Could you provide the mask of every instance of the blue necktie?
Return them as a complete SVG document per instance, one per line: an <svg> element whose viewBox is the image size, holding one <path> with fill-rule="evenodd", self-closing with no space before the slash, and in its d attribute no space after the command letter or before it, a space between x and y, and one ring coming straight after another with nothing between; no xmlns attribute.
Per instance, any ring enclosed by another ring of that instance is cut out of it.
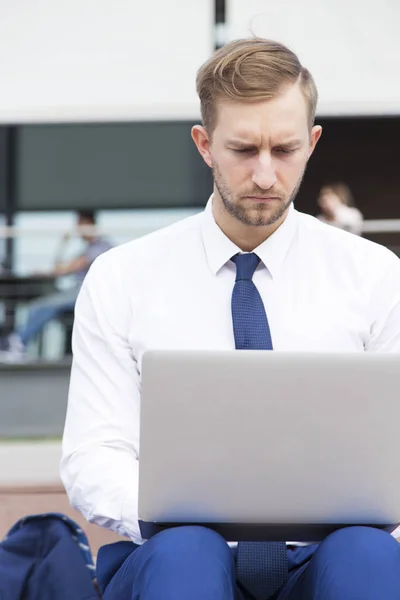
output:
<svg viewBox="0 0 400 600"><path fill-rule="evenodd" d="M236 265L236 280L233 290L231 304L234 335L236 349L269 350L273 349L272 341L268 321L263 302L257 288L252 280L255 271L260 261L259 257L253 253L239 254L232 258Z"/></svg>
<svg viewBox="0 0 400 600"><path fill-rule="evenodd" d="M260 261L259 257L253 253L237 254L232 259L236 266L236 280L233 290L231 304L234 335L236 349L255 350L272 350L273 346L267 317L262 300L257 288L252 280L254 273ZM282 542L240 542L237 547L236 562L237 580L258 600L266 600L270 598L280 589L287 579L288 574L286 545Z"/></svg>

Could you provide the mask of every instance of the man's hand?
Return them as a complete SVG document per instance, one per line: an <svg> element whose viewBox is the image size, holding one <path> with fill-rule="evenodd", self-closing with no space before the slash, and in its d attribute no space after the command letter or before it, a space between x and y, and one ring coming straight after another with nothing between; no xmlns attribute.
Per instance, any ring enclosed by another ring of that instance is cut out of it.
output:
<svg viewBox="0 0 400 600"><path fill-rule="evenodd" d="M71 238L72 237L72 233L69 231L67 232L65 232L62 237L62 241L63 243L67 243Z"/></svg>

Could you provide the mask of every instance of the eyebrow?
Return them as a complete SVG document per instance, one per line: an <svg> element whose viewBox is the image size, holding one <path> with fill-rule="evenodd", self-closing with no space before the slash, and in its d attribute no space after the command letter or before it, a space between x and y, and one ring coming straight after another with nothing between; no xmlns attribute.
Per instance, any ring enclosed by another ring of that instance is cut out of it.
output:
<svg viewBox="0 0 400 600"><path fill-rule="evenodd" d="M302 140L300 139L293 139L291 140L276 144L276 146L281 147L293 147L298 146L302 144Z"/></svg>
<svg viewBox="0 0 400 600"><path fill-rule="evenodd" d="M254 142L248 141L242 139L236 138L231 138L233 139L228 139L227 142L229 144L241 145L243 146L256 145Z"/></svg>
<svg viewBox="0 0 400 600"><path fill-rule="evenodd" d="M227 141L227 145L232 145L243 148L255 148L259 145L253 142L237 139L232 139ZM274 146L279 147L294 147L302 144L302 140L298 139L294 139L275 144Z"/></svg>

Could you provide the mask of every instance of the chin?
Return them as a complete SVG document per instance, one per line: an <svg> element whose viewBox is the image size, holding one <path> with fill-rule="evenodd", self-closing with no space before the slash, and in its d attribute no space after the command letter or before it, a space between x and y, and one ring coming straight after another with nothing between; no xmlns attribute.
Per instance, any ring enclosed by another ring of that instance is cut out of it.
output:
<svg viewBox="0 0 400 600"><path fill-rule="evenodd" d="M268 226L272 225L278 221L282 218L282 213L275 210L264 210L258 211L253 211L248 214L248 219L253 222L255 226Z"/></svg>

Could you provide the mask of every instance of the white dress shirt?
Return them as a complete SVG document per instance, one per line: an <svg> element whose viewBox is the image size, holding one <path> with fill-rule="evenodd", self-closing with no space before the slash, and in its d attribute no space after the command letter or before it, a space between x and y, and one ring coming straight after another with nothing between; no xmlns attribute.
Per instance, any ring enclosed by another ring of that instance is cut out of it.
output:
<svg viewBox="0 0 400 600"><path fill-rule="evenodd" d="M95 260L83 284L76 306L73 346L74 355L64 436L61 475L71 502L88 520L128 536L137 543L142 542L138 526L138 470L141 361L147 349L234 349L230 301L235 278L235 265L229 258L241 251L223 233L213 219L211 199L204 212L109 251ZM369 351L400 352L400 260L386 248L325 224L292 208L280 228L254 251L261 259L253 279L262 297L268 317L274 349L290 351Z"/></svg>

